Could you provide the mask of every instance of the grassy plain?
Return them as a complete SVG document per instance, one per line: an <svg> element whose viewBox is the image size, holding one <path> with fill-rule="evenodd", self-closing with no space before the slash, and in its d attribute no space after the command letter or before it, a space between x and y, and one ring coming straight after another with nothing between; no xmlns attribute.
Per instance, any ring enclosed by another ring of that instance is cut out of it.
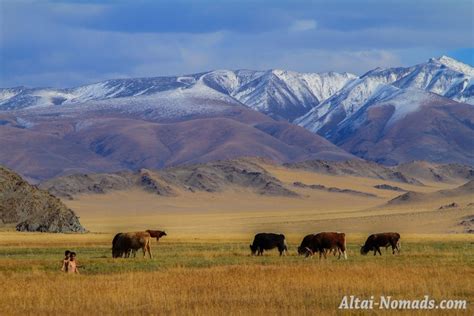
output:
<svg viewBox="0 0 474 316"><path fill-rule="evenodd" d="M153 243L154 259L110 259L110 234L61 235L57 234L30 234L5 232L0 234L0 315L31 314L61 314L66 308L67 314L191 314L195 315L230 314L335 314L343 295L357 295L368 298L372 295L390 295L398 299L422 299L425 294L434 299L469 299L468 310L448 312L452 314L473 315L472 302L474 295L474 237L470 235L403 235L401 255L383 252L383 257L361 256L357 250L365 237L361 234L348 234L348 261L330 257L326 260L305 259L296 255L296 247L299 241L298 234L288 236L290 251L287 257L279 257L276 252L270 252L262 257L249 257L248 238L244 235L231 238L217 235L191 240L186 236L165 237L157 244ZM64 275L58 271L62 254L67 247L79 253L79 263L84 266L81 275ZM388 313L400 314L400 310Z"/></svg>
<svg viewBox="0 0 474 316"><path fill-rule="evenodd" d="M427 183L423 187L365 178L338 177L265 166L269 171L289 186L295 181L372 193L378 197L367 197L291 187L301 195L297 198L260 196L242 189L232 188L218 194L181 192L177 197L162 197L137 190L114 192L101 195L84 195L65 202L80 215L81 223L92 232L85 234L53 234L0 232L0 315L68 314L73 315L157 315L223 315L287 314L336 315L343 295L357 295L363 298L384 295L399 299L422 299L425 294L434 299L465 299L469 301L467 310L453 311L432 310L428 313L435 315L474 315L474 235L462 234L459 222L463 217L473 214L472 195L456 198L459 208L439 210L439 206L454 202L450 199L429 200L423 204L386 207L386 202L402 193L372 188L377 184L386 183L419 192L432 192L456 187L462 183ZM111 239L117 231L136 231L147 229L166 229L168 235L157 244L153 242L154 259L111 259ZM296 255L296 248L304 235L319 231L343 231L347 233L348 261L330 257L326 260L305 259ZM402 234L402 253L394 256L383 250L383 257L361 256L358 249L370 232L397 231ZM291 250L287 257L279 257L275 251L261 257L250 257L248 246L254 233L263 231L284 232ZM65 275L58 270L64 249L76 250L82 269L80 275ZM353 311L344 314L424 314L428 311L375 311L371 312Z"/></svg>

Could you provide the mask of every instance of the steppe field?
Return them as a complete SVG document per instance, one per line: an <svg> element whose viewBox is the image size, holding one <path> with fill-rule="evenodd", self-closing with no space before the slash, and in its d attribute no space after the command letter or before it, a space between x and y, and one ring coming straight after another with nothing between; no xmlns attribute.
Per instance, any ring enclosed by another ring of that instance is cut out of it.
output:
<svg viewBox="0 0 474 316"><path fill-rule="evenodd" d="M182 192L176 197L162 197L138 190L117 191L105 194L83 195L63 201L79 214L82 224L91 232L84 234L17 233L5 227L0 234L0 315L32 315L41 314L100 315L125 314L161 315L286 314L331 315L341 314L338 307L344 295L356 295L362 298L391 296L395 299L423 299L426 294L432 299L468 300L467 310L402 311L398 310L346 311L342 314L474 315L474 235L462 233L459 220L473 214L472 195L456 197L459 208L438 210L440 206L453 202L452 198L434 198L413 204L386 206L387 201L401 194L390 190L378 190L372 187L382 181L377 179L333 176L266 166L267 170L286 184L298 181L373 193L378 197L368 197L298 188L299 197L280 197L262 196L240 188L231 188L221 193L198 193ZM111 259L111 240L116 232L146 229L164 229L169 235L152 244L153 259L144 258ZM341 231L347 233L348 260L339 260L331 255L325 259L298 257L296 249L304 235L320 231ZM382 231L396 231L401 233L401 254L394 255L382 249L383 256L360 255L359 249L369 234ZM283 232L287 238L290 253L281 258L276 251L269 251L262 257L250 256L249 246L255 232ZM65 275L59 271L63 252L67 249L77 251L81 275ZM455 188L463 183L426 183L422 186L383 181L388 184L400 186L407 190L426 193Z"/></svg>

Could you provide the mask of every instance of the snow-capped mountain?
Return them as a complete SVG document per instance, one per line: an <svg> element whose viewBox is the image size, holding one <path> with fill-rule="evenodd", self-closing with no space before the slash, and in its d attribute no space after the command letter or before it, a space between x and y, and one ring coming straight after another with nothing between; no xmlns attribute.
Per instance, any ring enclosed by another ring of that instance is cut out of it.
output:
<svg viewBox="0 0 474 316"><path fill-rule="evenodd" d="M298 161L312 159L339 160L356 159L356 157L347 153L320 136L288 122L275 120L266 115L245 106L233 96L242 87L262 76L260 72L243 72L217 71L204 74L167 78L115 80L72 89L3 89L3 109L0 113L0 153L0 163L17 170L32 179L42 179L70 172L105 172L124 169L157 168L175 165L251 156L263 157L282 162Z"/></svg>
<svg viewBox="0 0 474 316"><path fill-rule="evenodd" d="M263 71L241 70L234 71L224 70L217 70L205 73L183 76L111 80L70 89L55 89L51 88L31 89L23 87L0 89L0 110L6 111L31 108L60 107L83 104L92 101L128 98L142 99L143 96L150 96L146 100L150 103L154 97L163 102L163 97L168 95L170 102L174 104L172 96L179 96L191 89L199 92L201 98L215 98L217 93L223 98L230 97L236 101L258 111L279 119L291 120L306 113L313 107L336 92L357 76L347 73L341 74L332 72L319 74L311 73L301 73L278 70Z"/></svg>
<svg viewBox="0 0 474 316"><path fill-rule="evenodd" d="M56 172L75 167L75 161L85 161L82 152L87 152L97 168L104 165L115 168L157 167L195 161L205 161L245 155L266 157L281 161L291 161L310 158L343 159L353 156L344 151L366 159L391 164L419 159L441 162L459 162L474 165L474 105L473 68L448 57L443 56L414 66L371 70L360 77L347 73L301 73L279 70L258 71L250 70L219 70L182 76L111 80L69 89L37 88L32 89L23 87L0 89L0 127L4 142L0 146L9 150L0 161L12 165L20 163L13 153L25 160L24 165L40 167L45 165L31 163L31 159L59 166ZM52 156L43 150L53 142L59 151ZM345 150L343 151L320 137L324 137ZM312 132L307 131L287 122L293 122ZM21 149L26 141L30 147Z"/></svg>
<svg viewBox="0 0 474 316"><path fill-rule="evenodd" d="M314 132L318 132L322 127L337 118L349 116L366 104L383 85L390 85L404 89L420 89L438 94L460 102L474 104L473 68L446 56L436 59L432 58L428 62L405 68L374 69L359 77L349 73L302 73L280 70L257 71L249 70L219 70L203 73L179 76L109 80L81 87L64 89L44 88L31 88L21 87L0 89L0 111L5 111L31 108L54 107L56 111L60 107L83 104L92 101L128 98L144 100L149 104L155 96L163 104L164 98L178 96L188 89L198 86L203 100L207 97L206 92L212 99L219 93L221 98L229 97L246 106L275 118L295 122ZM116 103L126 103L124 99ZM170 99L170 104L177 104ZM149 98L138 98L149 95ZM206 90L203 86L210 88Z"/></svg>
<svg viewBox="0 0 474 316"><path fill-rule="evenodd" d="M474 107L469 104L457 102L433 93L422 90L402 89L391 86L382 89L361 108L348 118L333 126L324 126L321 130L332 142L353 154L362 158L390 165L416 160L425 160L435 162L454 162L470 165L474 165Z"/></svg>
<svg viewBox="0 0 474 316"><path fill-rule="evenodd" d="M377 68L350 82L336 93L316 106L310 111L301 117L296 119L295 123L315 132L325 135L338 125L347 120L359 110L372 104L383 91L390 91L395 88L413 91L413 99L411 103L417 103L417 90L432 92L456 101L474 104L474 68L445 56L436 59L432 57L428 62L405 68L401 67L384 69Z"/></svg>
<svg viewBox="0 0 474 316"><path fill-rule="evenodd" d="M337 145L360 157L385 163L393 164L416 159L422 159L440 162L454 161L470 164L474 164L474 131L472 127L474 123L473 68L444 56L412 67L403 68L375 69L352 81L335 94L315 107L305 115L295 120L297 124L328 139Z"/></svg>

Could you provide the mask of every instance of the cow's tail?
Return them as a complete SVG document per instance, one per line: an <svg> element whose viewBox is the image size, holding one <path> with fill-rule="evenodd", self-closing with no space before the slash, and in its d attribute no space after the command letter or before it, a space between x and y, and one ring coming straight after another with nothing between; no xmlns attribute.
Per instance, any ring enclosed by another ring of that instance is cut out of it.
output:
<svg viewBox="0 0 474 316"><path fill-rule="evenodd" d="M286 238L284 238L283 241L284 246L284 250L286 254L287 256L288 254L288 246L286 240Z"/></svg>
<svg viewBox="0 0 474 316"><path fill-rule="evenodd" d="M346 241L346 237L344 233L344 250L343 255L344 253L344 259L347 260L347 250Z"/></svg>
<svg viewBox="0 0 474 316"><path fill-rule="evenodd" d="M399 253L401 249L401 243L399 239L397 242L397 247Z"/></svg>

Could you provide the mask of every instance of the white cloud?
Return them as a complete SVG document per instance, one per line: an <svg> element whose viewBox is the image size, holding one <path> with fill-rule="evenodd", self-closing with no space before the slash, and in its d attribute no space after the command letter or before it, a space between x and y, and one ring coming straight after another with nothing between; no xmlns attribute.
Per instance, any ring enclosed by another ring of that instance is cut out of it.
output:
<svg viewBox="0 0 474 316"><path fill-rule="evenodd" d="M297 32L309 31L310 30L316 29L317 25L317 23L315 20L309 19L306 19L302 20L298 20L294 21L292 25L289 27L290 31Z"/></svg>

